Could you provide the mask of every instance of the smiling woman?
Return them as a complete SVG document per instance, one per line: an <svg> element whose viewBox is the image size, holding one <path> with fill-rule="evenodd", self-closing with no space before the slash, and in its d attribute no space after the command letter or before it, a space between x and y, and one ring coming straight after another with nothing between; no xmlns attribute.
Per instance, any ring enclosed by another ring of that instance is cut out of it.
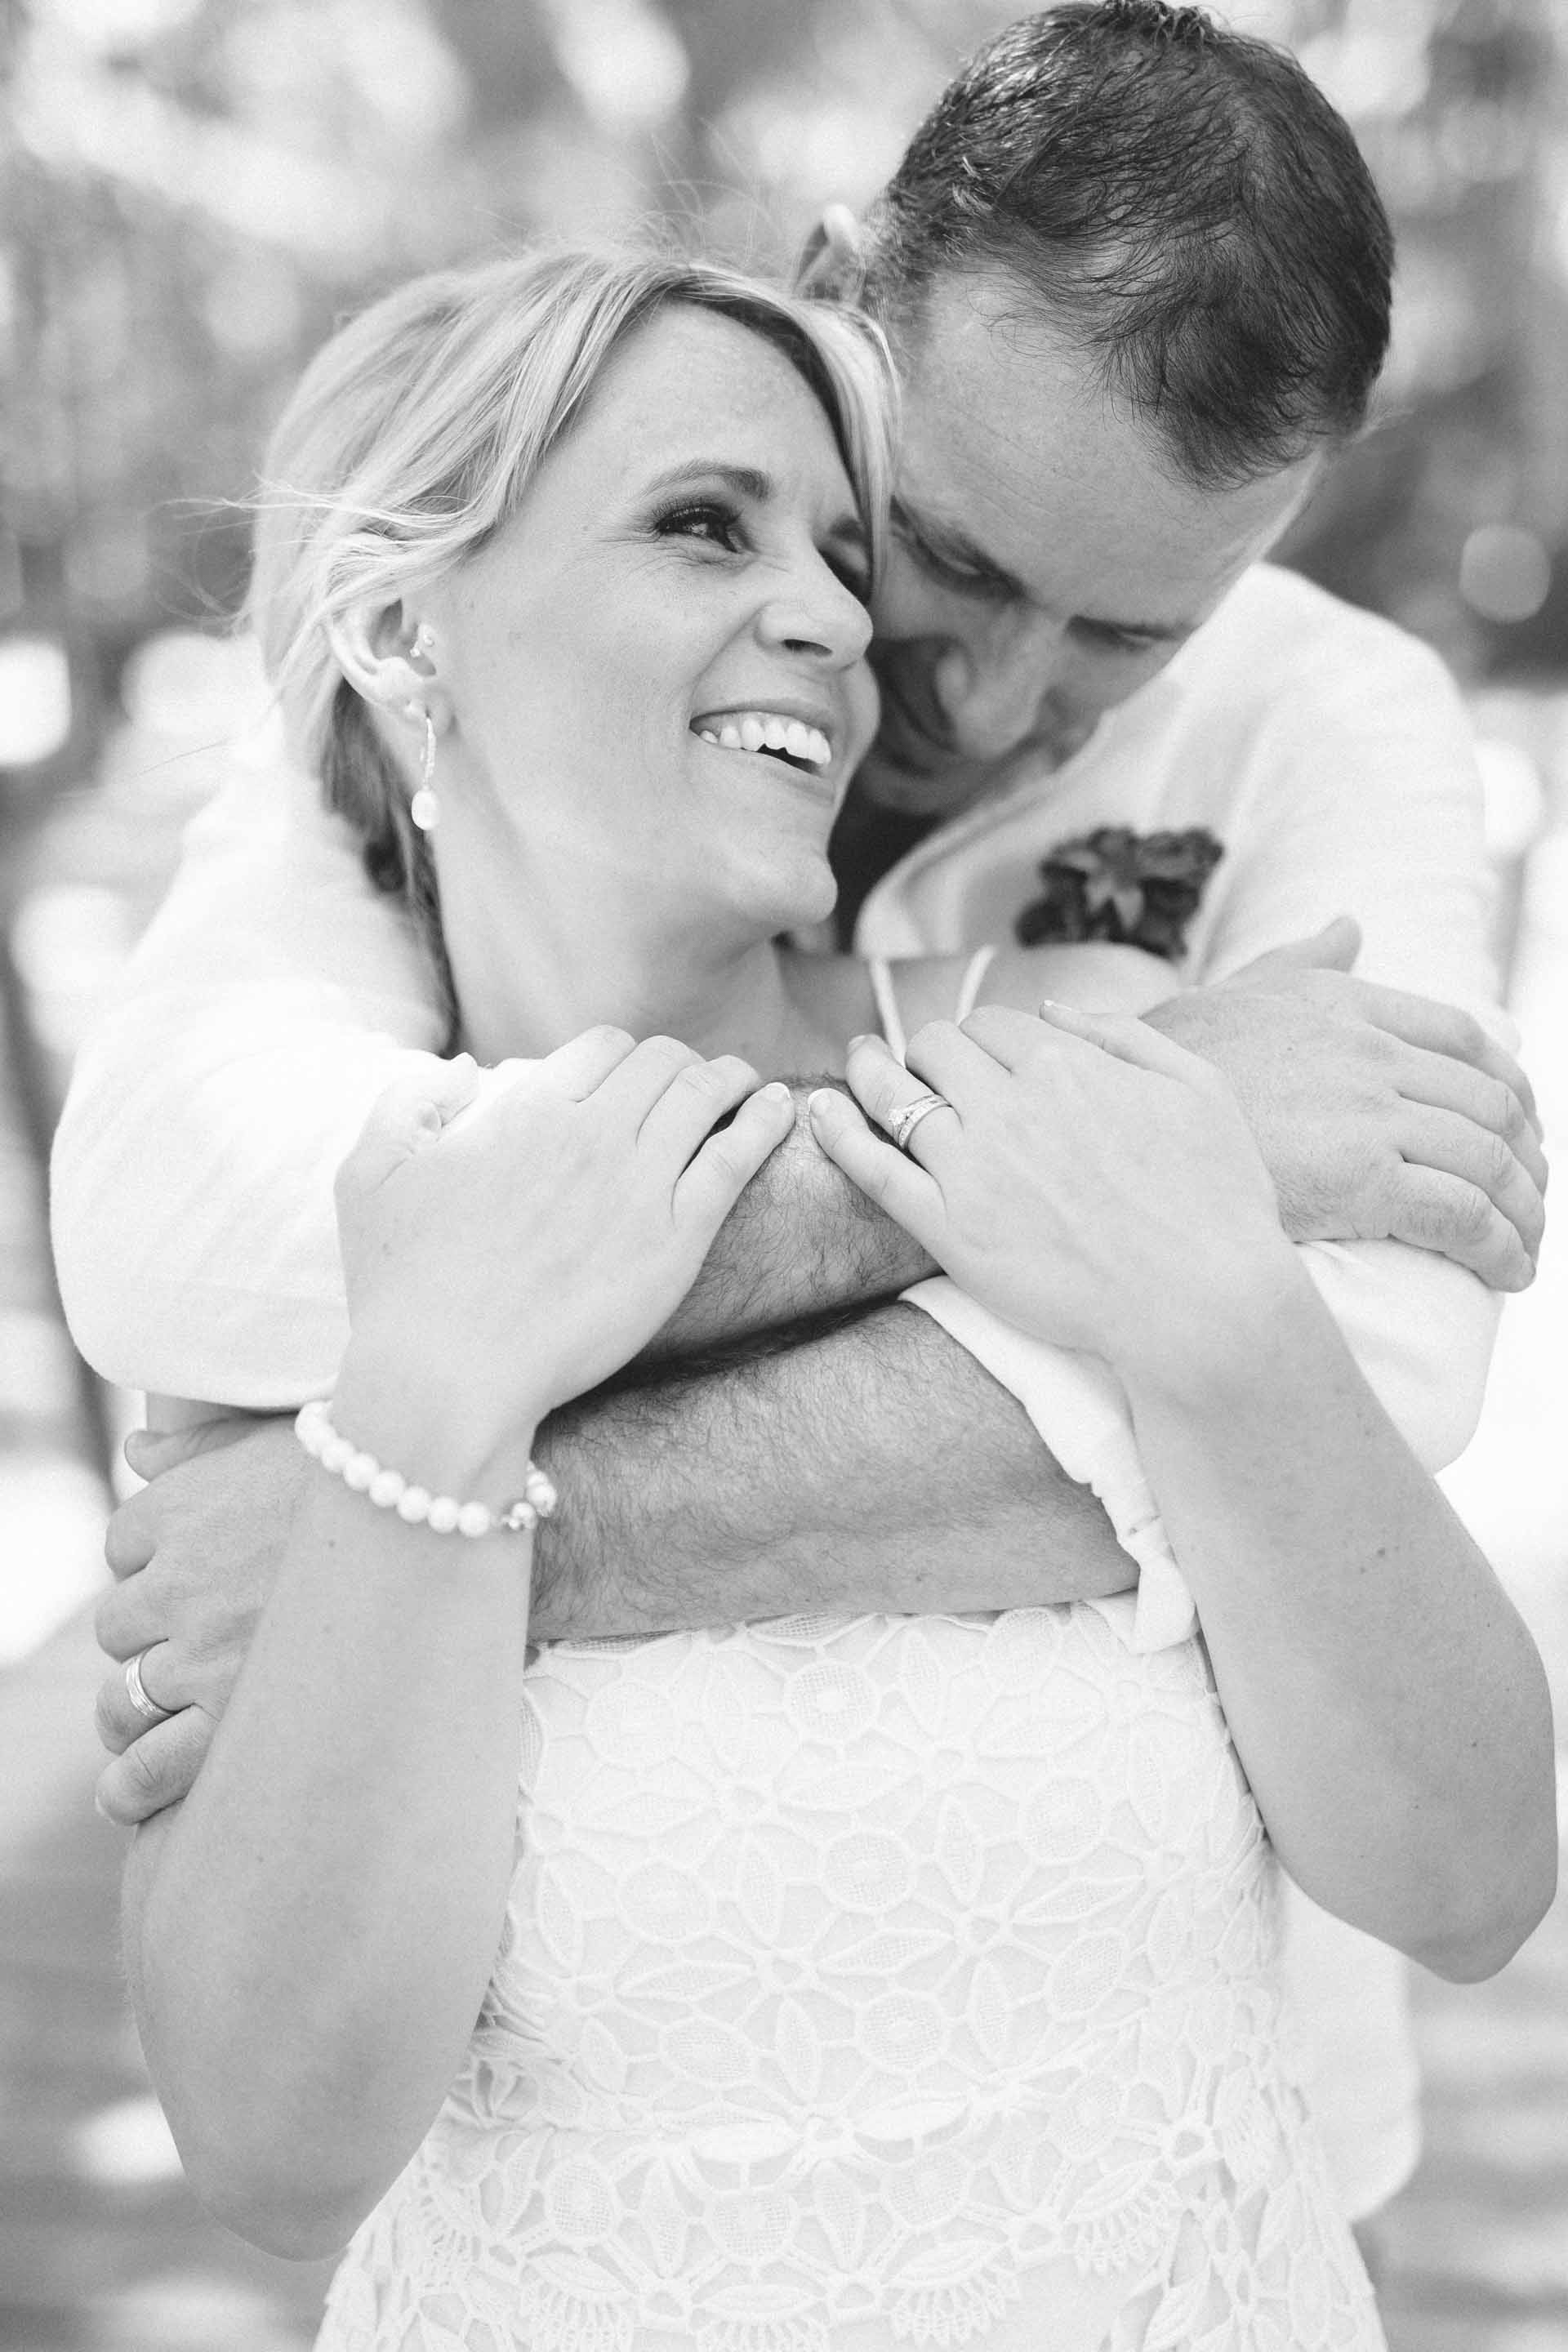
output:
<svg viewBox="0 0 1568 2352"><path fill-rule="evenodd" d="M476 1045L513 1052L556 1042L583 1025L552 979L634 872L640 936L622 942L632 972L691 930L691 892L705 884L703 916L740 951L832 906L826 847L833 814L876 723L864 603L885 534L891 380L877 331L847 313L792 304L749 281L699 265L562 252L417 281L365 314L321 352L280 425L268 457L250 607L298 755L360 833L374 878L406 897L443 968L456 937L468 942L454 993ZM495 1002L494 973L520 957L515 925L496 956L497 871L510 873L533 911L527 971ZM408 814L428 747L437 772L441 830L431 843ZM609 980L584 1018L642 1010L643 983ZM753 984L778 1013L772 955L752 956ZM767 744L769 718L784 722L784 745Z"/></svg>

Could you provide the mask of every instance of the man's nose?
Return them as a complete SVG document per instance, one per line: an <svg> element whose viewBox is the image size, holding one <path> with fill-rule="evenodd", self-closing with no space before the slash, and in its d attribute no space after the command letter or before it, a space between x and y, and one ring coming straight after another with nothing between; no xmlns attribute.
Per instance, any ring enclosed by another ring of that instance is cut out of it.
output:
<svg viewBox="0 0 1568 2352"><path fill-rule="evenodd" d="M1057 683L1064 647L1058 630L1033 630L1002 651L951 646L939 656L933 668L933 688L954 749L972 758L998 759L1011 752L1035 730L1043 703Z"/></svg>

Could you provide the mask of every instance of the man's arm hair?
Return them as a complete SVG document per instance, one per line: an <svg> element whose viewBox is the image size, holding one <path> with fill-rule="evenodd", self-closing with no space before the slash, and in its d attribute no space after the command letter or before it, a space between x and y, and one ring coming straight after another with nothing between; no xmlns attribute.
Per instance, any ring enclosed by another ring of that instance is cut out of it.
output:
<svg viewBox="0 0 1568 2352"><path fill-rule="evenodd" d="M1136 1574L1095 1497L1059 1470L1015 1399L920 1309L894 1304L786 1350L671 1374L656 1383L576 1401L544 1423L535 1452L560 1486L562 1511L536 1535L531 1631L540 1639L649 1633L823 1611L839 1614L988 1611L1096 1597L1130 1588Z"/></svg>
<svg viewBox="0 0 1568 2352"><path fill-rule="evenodd" d="M796 1126L748 1184L718 1234L694 1285L676 1313L612 1387L645 1387L676 1366L700 1371L776 1353L844 1325L938 1270L924 1250L823 1155L812 1135L804 1107L815 1087L830 1086L847 1093L841 1080L827 1076L793 1083Z"/></svg>

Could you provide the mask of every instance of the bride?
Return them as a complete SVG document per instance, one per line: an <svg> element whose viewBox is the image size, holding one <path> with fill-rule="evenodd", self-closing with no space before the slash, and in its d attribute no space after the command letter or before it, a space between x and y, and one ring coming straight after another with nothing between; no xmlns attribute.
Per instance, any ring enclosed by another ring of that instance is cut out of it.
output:
<svg viewBox="0 0 1568 2352"><path fill-rule="evenodd" d="M1137 1025L1033 1017L1037 969L1001 959L979 1012L921 1030L907 1061L945 1097L891 1160L837 1093L813 1097L810 1138L756 1071L837 1071L884 1123L921 1089L874 1040L870 975L777 944L832 905L827 832L875 719L865 655L886 473L884 373L857 325L697 267L564 255L420 280L329 344L278 429L258 540L253 611L294 742L423 927L468 1058L429 1063L377 1108L338 1186L351 1338L330 1406L301 1423L320 1465L238 1686L192 1794L138 1834L128 1881L128 1955L147 2056L197 2189L230 2225L282 2252L349 2247L320 2341L334 2352L887 2352L900 2341L1065 2352L1169 2345L1368 2347L1382 2340L1279 2032L1272 1854L1342 1916L1460 1974L1500 1964L1544 1909L1553 1872L1551 1750L1537 1667L1489 1572L1365 1388L1279 1229L1268 1180L1218 1080ZM531 1433L546 1412L612 1373L674 1309L726 1207L770 1151L822 1149L1020 1331L1112 1363L1208 1639L1137 1645L1132 1599L978 1617L809 1619L527 1651L529 1581ZM916 974L917 1003L967 1013L952 968ZM1426 1715L1390 1703L1415 1677Z"/></svg>

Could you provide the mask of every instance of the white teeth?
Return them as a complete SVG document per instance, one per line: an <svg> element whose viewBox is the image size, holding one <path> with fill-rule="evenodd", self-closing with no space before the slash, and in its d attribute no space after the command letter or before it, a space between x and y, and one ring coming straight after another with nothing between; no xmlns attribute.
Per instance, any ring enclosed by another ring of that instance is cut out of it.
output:
<svg viewBox="0 0 1568 2352"><path fill-rule="evenodd" d="M792 759L825 768L831 764L833 756L830 740L821 730L775 713L753 709L723 720L717 726L705 726L696 730L702 740L730 751L742 750L752 754L763 751L784 751Z"/></svg>

